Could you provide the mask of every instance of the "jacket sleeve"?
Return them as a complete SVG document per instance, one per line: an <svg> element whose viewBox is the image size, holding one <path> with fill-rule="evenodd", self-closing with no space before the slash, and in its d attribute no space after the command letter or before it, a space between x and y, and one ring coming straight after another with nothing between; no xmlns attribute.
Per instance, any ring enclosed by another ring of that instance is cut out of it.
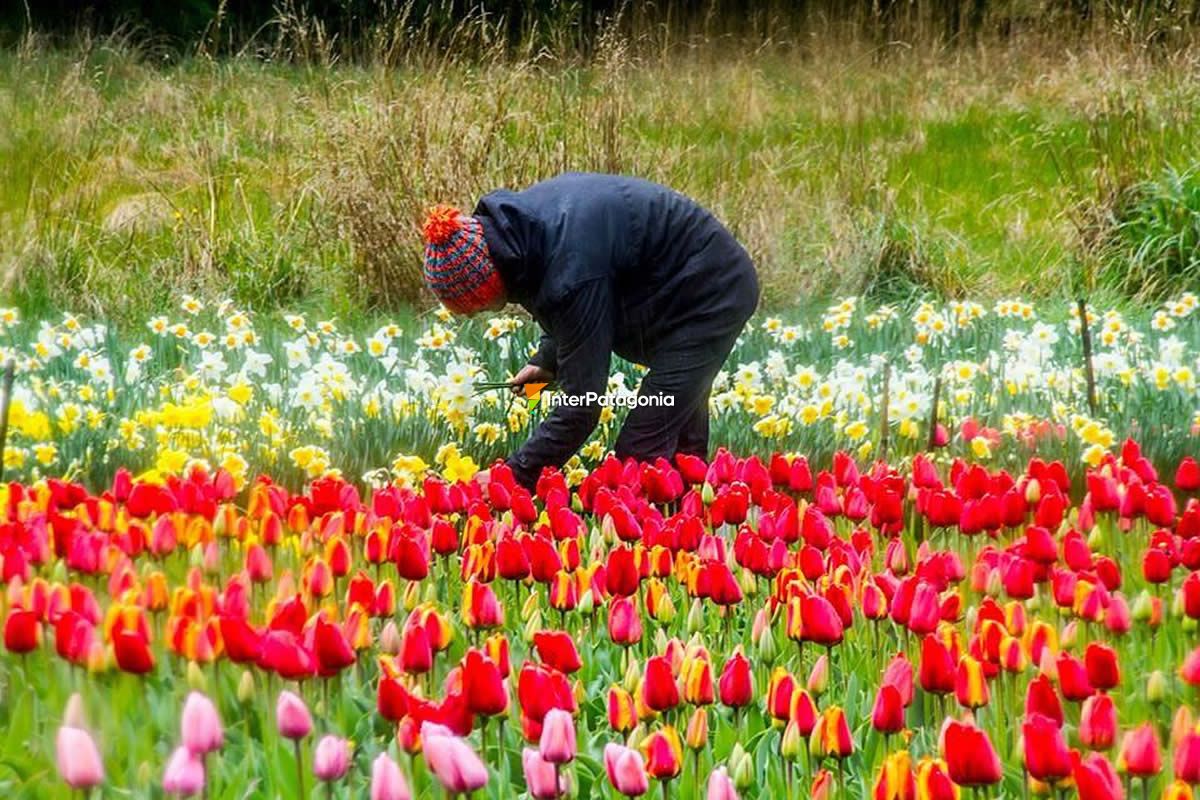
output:
<svg viewBox="0 0 1200 800"><path fill-rule="evenodd" d="M529 359L527 363L540 367L552 373L557 373L557 344L549 333L543 333L539 343L537 351Z"/></svg>
<svg viewBox="0 0 1200 800"><path fill-rule="evenodd" d="M614 334L614 302L611 281L604 277L589 281L568 294L551 315L547 327L554 331L558 359L556 377L559 391L566 395L583 396L593 392L598 398L606 391ZM595 403L556 406L519 450L508 461L516 479L526 486L533 487L544 466L560 467L580 448L597 425L602 405Z"/></svg>

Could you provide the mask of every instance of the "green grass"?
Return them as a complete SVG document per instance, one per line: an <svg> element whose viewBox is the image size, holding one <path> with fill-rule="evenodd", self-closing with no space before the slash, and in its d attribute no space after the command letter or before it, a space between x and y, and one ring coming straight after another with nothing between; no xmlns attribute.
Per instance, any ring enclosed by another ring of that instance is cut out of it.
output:
<svg viewBox="0 0 1200 800"><path fill-rule="evenodd" d="M592 62L554 57L417 58L390 69L369 65L288 66L249 58L163 60L116 38L62 50L34 43L0 57L0 272L7 300L30 311L75 308L130 321L155 313L182 291L233 298L255 309L306 306L344 315L417 300L421 209L438 200L468 205L491 187L523 185L565 169L621 170L669 183L715 209L746 242L760 265L770 305L782 307L874 287L873 274L896 272L896 285L955 297L1052 296L1072 293L1081 280L1093 292L1136 290L1090 279L1097 241L1109 241L1110 208L1134 183L1195 164L1200 90L1180 79L1196 61L1190 49L1151 59L1114 41L1087 42L1075 52L1036 39L949 53L928 45L897 49L878 59L858 41L820 40L804 49L779 46L748 50L722 41L646 57L618 41L604 43Z"/></svg>

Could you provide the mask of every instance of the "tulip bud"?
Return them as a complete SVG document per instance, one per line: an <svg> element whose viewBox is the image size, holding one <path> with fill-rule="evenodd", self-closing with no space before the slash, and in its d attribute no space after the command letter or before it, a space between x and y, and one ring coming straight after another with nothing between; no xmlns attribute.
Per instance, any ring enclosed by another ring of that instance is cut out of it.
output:
<svg viewBox="0 0 1200 800"><path fill-rule="evenodd" d="M715 498L715 491L713 487L709 482L705 481L701 489L701 499L704 506L706 507L712 504Z"/></svg>
<svg viewBox="0 0 1200 800"><path fill-rule="evenodd" d="M535 593L531 593L522 605L521 616L523 620L528 621L531 615L538 610L539 604L538 595Z"/></svg>
<svg viewBox="0 0 1200 800"><path fill-rule="evenodd" d="M1102 526L1097 525L1089 532L1086 540L1089 547L1095 551L1103 551L1105 544L1105 538Z"/></svg>
<svg viewBox="0 0 1200 800"><path fill-rule="evenodd" d="M65 708L62 726L83 729L87 729L86 719L81 695L77 691L69 697L68 702Z"/></svg>
<svg viewBox="0 0 1200 800"><path fill-rule="evenodd" d="M589 589L580 598L576 607L577 611L583 615L591 615L595 609L596 603L593 592Z"/></svg>
<svg viewBox="0 0 1200 800"><path fill-rule="evenodd" d="M1169 740L1172 747L1177 747L1185 735L1192 733L1195 723L1191 710L1185 705L1181 705L1177 710L1173 717L1170 731Z"/></svg>
<svg viewBox="0 0 1200 800"><path fill-rule="evenodd" d="M601 537L606 544L610 545L618 541L615 522L610 514L605 514L601 522Z"/></svg>
<svg viewBox="0 0 1200 800"><path fill-rule="evenodd" d="M653 618L657 621L665 625L670 625L674 620L678 613L674 603L669 593L664 592L662 598L658 603Z"/></svg>
<svg viewBox="0 0 1200 800"><path fill-rule="evenodd" d="M655 650L659 652L664 652L670 643L670 640L665 632L661 627L655 632L654 641Z"/></svg>
<svg viewBox="0 0 1200 800"><path fill-rule="evenodd" d="M780 745L780 752L783 757L790 760L795 760L801 755L802 749L807 743L805 738L801 732L798 723L794 719L789 721L784 731Z"/></svg>
<svg viewBox="0 0 1200 800"><path fill-rule="evenodd" d="M827 655L822 654L814 663L807 680L807 689L814 697L818 698L825 692L828 687L829 681L829 663Z"/></svg>
<svg viewBox="0 0 1200 800"><path fill-rule="evenodd" d="M400 653L402 642L402 638L398 626L394 620L389 620L385 625L380 635L379 643L381 651L386 654L394 656Z"/></svg>
<svg viewBox="0 0 1200 800"><path fill-rule="evenodd" d="M202 568L205 562L204 555L204 547L202 543L197 542L189 551L189 565L193 568Z"/></svg>
<svg viewBox="0 0 1200 800"><path fill-rule="evenodd" d="M580 496L577 492L571 492L571 509L577 514L581 514L584 510Z"/></svg>
<svg viewBox="0 0 1200 800"><path fill-rule="evenodd" d="M730 755L729 763L734 784L737 789L744 791L753 786L755 776L753 759L741 746L740 742L735 745L734 752Z"/></svg>
<svg viewBox="0 0 1200 800"><path fill-rule="evenodd" d="M202 692L207 690L207 679L203 672L195 661L189 661L186 671L186 681L189 688Z"/></svg>
<svg viewBox="0 0 1200 800"><path fill-rule="evenodd" d="M630 658L622 683L623 687L628 691L632 693L636 691L642 676L642 667L636 659Z"/></svg>
<svg viewBox="0 0 1200 800"><path fill-rule="evenodd" d="M1150 621L1154 614L1154 607L1153 598L1147 590L1143 589L1134 600L1132 611L1132 616L1135 621L1144 623Z"/></svg>
<svg viewBox="0 0 1200 800"><path fill-rule="evenodd" d="M1039 481L1035 478L1031 478L1027 483L1025 489L1025 500L1028 505L1035 505L1041 500L1041 489Z"/></svg>
<svg viewBox="0 0 1200 800"><path fill-rule="evenodd" d="M693 602L689 611L686 622L686 628L688 633L694 633L703 629L704 622L705 618L703 605L701 599L696 598Z"/></svg>
<svg viewBox="0 0 1200 800"><path fill-rule="evenodd" d="M69 580L69 576L65 562L63 559L56 560L50 577L52 582L58 584L66 584Z"/></svg>
<svg viewBox="0 0 1200 800"><path fill-rule="evenodd" d="M1155 670L1148 676L1146 689L1147 699L1152 703L1157 704L1162 702L1166 699L1167 693L1167 681L1164 673L1160 670Z"/></svg>
<svg viewBox="0 0 1200 800"><path fill-rule="evenodd" d="M989 571L985 587L985 593L990 597L999 597L1003 591L1003 581L999 569L994 568Z"/></svg>
<svg viewBox="0 0 1200 800"><path fill-rule="evenodd" d="M240 703L244 704L248 704L254 700L256 689L253 674L248 670L243 670L242 674L239 681L237 692L237 697Z"/></svg>
<svg viewBox="0 0 1200 800"><path fill-rule="evenodd" d="M770 616L765 608L761 608L756 613L752 623L751 636L752 644L756 645L763 634L764 630L770 627Z"/></svg>
<svg viewBox="0 0 1200 800"><path fill-rule="evenodd" d="M421 587L420 583L416 581L410 581L405 588L402 600L402 605L406 611L411 612L421 601L420 593ZM431 585L437 583L432 581L427 582Z"/></svg>
<svg viewBox="0 0 1200 800"><path fill-rule="evenodd" d="M763 664L769 666L774 664L779 654L778 647L771 626L766 626L757 644L757 657L761 660Z"/></svg>
<svg viewBox="0 0 1200 800"><path fill-rule="evenodd" d="M702 749L707 745L709 730L707 708L702 706L694 710L688 721L685 733L685 742L690 749L698 751Z"/></svg>
<svg viewBox="0 0 1200 800"><path fill-rule="evenodd" d="M748 569L742 568L737 573L739 586L742 591L744 596L751 596L757 594L758 590L758 582L755 575ZM730 550L730 555L732 558L732 550Z"/></svg>
<svg viewBox="0 0 1200 800"><path fill-rule="evenodd" d="M1078 625L1074 619L1064 626L1060 640L1060 645L1064 650L1069 649L1076 643L1078 636Z"/></svg>
<svg viewBox="0 0 1200 800"><path fill-rule="evenodd" d="M542 630L542 621L541 614L539 609L535 609L528 618L523 629L523 638L527 643L532 644L534 639L535 634Z"/></svg>

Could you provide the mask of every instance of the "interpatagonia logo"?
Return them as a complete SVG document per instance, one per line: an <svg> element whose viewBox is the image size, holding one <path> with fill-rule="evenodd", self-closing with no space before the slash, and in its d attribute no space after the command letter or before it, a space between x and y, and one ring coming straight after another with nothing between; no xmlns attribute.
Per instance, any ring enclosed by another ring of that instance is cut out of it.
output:
<svg viewBox="0 0 1200 800"><path fill-rule="evenodd" d="M545 408L598 406L631 409L637 407L653 406L658 407L672 407L676 404L674 395L666 394L643 394L629 390L602 393L592 392L577 394L544 391L548 384L542 383L524 384L524 390L530 411L540 406Z"/></svg>
<svg viewBox="0 0 1200 800"><path fill-rule="evenodd" d="M523 390L526 397L528 407L531 411L537 408L541 400L542 393L548 383L543 382L541 383L527 383L523 385Z"/></svg>

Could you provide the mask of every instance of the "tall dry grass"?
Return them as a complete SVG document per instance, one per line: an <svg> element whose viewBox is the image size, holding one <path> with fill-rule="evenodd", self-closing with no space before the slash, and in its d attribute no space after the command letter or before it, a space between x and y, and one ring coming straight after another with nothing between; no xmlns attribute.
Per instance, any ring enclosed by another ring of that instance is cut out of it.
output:
<svg viewBox="0 0 1200 800"><path fill-rule="evenodd" d="M408 23L366 33L354 60L313 21L291 14L232 56L195 55L176 62L128 37L88 40L66 49L31 41L0 59L0 176L0 270L6 295L27 307L88 308L126 319L165 308L180 291L230 295L257 308L310 304L341 315L421 300L419 220L426 206L443 200L470 207L479 195L498 186L519 187L564 170L625 172L668 183L712 208L746 244L761 267L769 303L784 307L840 293L1047 294L1097 282L1097 247L1121 192L1169 164L1183 168L1196 158L1197 57L1191 46L1151 47L1112 30L1072 39L1073 47L1042 31L950 49L937 36L884 44L838 26L759 39L674 37L670 30L614 24L583 55L568 34L532 37L515 53L494 20L474 17L435 34Z"/></svg>

